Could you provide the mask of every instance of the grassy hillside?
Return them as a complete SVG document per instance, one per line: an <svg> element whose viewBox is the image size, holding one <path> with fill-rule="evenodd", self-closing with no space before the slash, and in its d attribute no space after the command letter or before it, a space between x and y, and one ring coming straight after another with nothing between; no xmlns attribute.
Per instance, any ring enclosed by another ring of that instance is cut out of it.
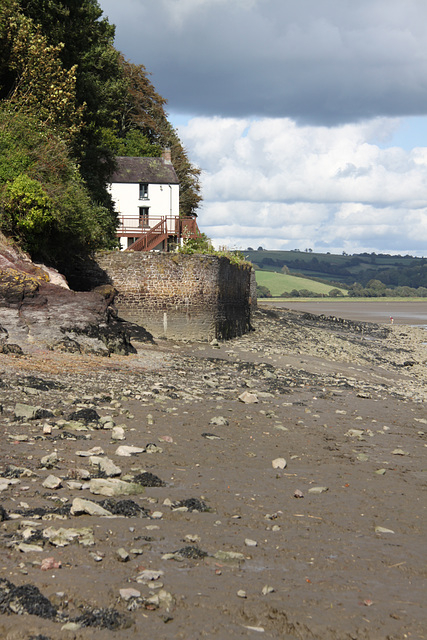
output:
<svg viewBox="0 0 427 640"><path fill-rule="evenodd" d="M335 287L312 280L295 276L269 271L263 271L259 270L255 272L256 274L256 280L258 285L265 286L269 289L273 297L278 297L285 292L290 292L295 289L299 291L303 289L320 294L328 295L330 290ZM343 295L347 295L346 290L341 290Z"/></svg>
<svg viewBox="0 0 427 640"><path fill-rule="evenodd" d="M408 256L377 254L359 254L349 255L325 254L310 252L292 251L246 250L245 255L249 260L263 270L280 272L283 266L287 266L291 274L301 273L306 277L319 278L332 282L341 282L348 285L358 282L365 286L371 279L378 279L389 287L403 286L418 287L427 285L427 259Z"/></svg>

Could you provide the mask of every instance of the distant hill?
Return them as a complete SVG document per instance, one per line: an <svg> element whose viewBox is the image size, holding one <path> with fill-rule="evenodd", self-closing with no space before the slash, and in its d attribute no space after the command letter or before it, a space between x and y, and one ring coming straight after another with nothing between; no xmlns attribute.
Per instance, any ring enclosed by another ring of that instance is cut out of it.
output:
<svg viewBox="0 0 427 640"><path fill-rule="evenodd" d="M243 252L246 258L262 270L281 272L283 267L287 267L291 275L300 274L306 277L320 279L325 282L338 283L350 286L357 282L364 286L371 280L379 280L389 288L402 287L427 287L427 258L418 258L407 256L368 253L348 255L326 254L310 252L294 251L247 250Z"/></svg>
<svg viewBox="0 0 427 640"><path fill-rule="evenodd" d="M255 272L256 276L257 285L263 287L267 287L273 297L279 297L285 292L290 293L293 291L299 291L304 290L312 294L328 296L331 290L335 289L335 287L306 278L264 270L258 270ZM341 288L339 291L341 295L347 295L347 291Z"/></svg>

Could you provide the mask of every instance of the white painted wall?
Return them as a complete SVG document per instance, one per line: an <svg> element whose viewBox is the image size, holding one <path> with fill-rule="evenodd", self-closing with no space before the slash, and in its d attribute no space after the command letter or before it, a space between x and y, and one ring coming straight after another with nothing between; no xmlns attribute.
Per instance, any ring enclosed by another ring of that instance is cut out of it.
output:
<svg viewBox="0 0 427 640"><path fill-rule="evenodd" d="M109 190L113 199L117 213L125 218L125 226L139 228L139 211L140 207L149 207L149 217L156 218L167 216L179 217L179 185L175 184L171 185L165 184L161 185L157 184L148 184L148 198L139 199L139 184L118 183L114 183L109 186ZM154 220L154 225L159 220Z"/></svg>

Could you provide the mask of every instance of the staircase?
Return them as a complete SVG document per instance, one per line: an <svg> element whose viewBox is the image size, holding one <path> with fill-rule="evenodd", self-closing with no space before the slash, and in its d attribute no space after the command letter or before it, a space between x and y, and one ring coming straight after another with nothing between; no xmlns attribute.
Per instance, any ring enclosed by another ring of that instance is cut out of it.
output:
<svg viewBox="0 0 427 640"><path fill-rule="evenodd" d="M173 218L162 217L158 223L148 229L140 231L141 235L133 244L126 249L126 251L151 251L163 241L173 237L177 243L180 239L195 238L201 235L195 218L187 218L171 217ZM168 219L169 221L169 229L168 226Z"/></svg>

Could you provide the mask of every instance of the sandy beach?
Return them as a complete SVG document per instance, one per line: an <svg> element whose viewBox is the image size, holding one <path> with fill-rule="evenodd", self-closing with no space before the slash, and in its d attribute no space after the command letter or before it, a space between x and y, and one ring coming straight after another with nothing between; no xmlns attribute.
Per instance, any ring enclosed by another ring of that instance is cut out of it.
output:
<svg viewBox="0 0 427 640"><path fill-rule="evenodd" d="M244 638L363 640L394 640L427 638L425 551L426 529L426 411L427 349L424 330L409 323L371 324L354 319L322 318L306 311L264 308L254 316L254 332L224 343L135 343L139 353L129 356L93 357L37 350L24 356L1 355L0 550L0 638L7 640L122 640L146 638L194 640Z"/></svg>

